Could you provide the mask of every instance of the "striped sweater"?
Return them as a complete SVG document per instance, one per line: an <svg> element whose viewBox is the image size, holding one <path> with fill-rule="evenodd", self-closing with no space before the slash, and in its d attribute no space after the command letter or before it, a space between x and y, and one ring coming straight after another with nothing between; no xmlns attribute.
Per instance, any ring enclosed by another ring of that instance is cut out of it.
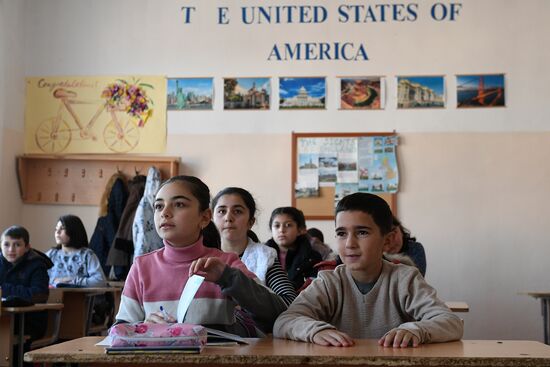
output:
<svg viewBox="0 0 550 367"><path fill-rule="evenodd" d="M144 321L148 315L159 310L162 305L167 313L175 317L179 300L188 278L190 265L196 259L204 257L218 257L228 265L217 283L203 282L196 294L186 314L184 322L211 326L241 335L246 332L236 322L234 312L237 305L247 310L253 317L257 325L265 332L269 332L277 316L287 308L280 298L266 287L258 283L254 274L249 271L236 255L204 246L201 238L195 244L182 248L174 247L166 242L163 248L135 258L124 287L119 311L116 317L117 321L136 322Z"/></svg>

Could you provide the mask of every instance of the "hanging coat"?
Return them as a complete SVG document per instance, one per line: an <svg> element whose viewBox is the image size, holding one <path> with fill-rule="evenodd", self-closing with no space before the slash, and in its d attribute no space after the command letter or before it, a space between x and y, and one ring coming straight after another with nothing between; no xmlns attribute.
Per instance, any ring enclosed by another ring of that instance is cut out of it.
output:
<svg viewBox="0 0 550 367"><path fill-rule="evenodd" d="M128 182L128 191L129 193L127 202L122 214L119 226L112 245L110 248L107 260L107 265L113 266L114 279L119 280L124 280L132 263L134 251L132 232L132 227L137 207L143 195L145 186L146 176L137 174L133 179Z"/></svg>
<svg viewBox="0 0 550 367"><path fill-rule="evenodd" d="M107 259L109 251L119 226L120 221L128 196L124 176L119 173L115 173L110 179L103 195L100 210L100 214L95 229L91 238L89 246L96 254L102 266L103 270L106 275L110 273L110 266L107 265Z"/></svg>
<svg viewBox="0 0 550 367"><path fill-rule="evenodd" d="M145 186L144 194L138 206L134 220L133 225L134 257L144 254L163 247L163 243L155 228L154 221L154 210L153 205L155 196L161 184L161 175L159 170L155 167L151 167L148 172L147 178Z"/></svg>

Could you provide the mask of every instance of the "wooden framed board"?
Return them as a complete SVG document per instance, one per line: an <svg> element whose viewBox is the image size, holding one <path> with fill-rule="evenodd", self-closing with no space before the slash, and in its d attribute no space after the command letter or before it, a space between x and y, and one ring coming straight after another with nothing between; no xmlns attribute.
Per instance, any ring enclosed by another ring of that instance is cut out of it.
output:
<svg viewBox="0 0 550 367"><path fill-rule="evenodd" d="M384 132L380 133L292 133L292 165L292 183L291 187L292 197L292 206L302 210L306 218L312 220L330 220L334 219L335 197L335 186L319 186L319 196L303 197L297 197L295 187L298 177L300 146L300 139L307 139L310 141L317 139L323 139L327 141L339 139L343 141L347 140L342 138L379 137L395 137L398 135L394 132ZM376 193L387 201L393 213L396 213L397 205L397 194L393 193Z"/></svg>

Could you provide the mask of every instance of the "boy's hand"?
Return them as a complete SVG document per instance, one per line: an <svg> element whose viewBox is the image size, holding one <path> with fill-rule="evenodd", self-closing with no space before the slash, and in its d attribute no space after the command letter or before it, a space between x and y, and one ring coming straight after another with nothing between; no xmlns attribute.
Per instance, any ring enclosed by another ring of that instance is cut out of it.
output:
<svg viewBox="0 0 550 367"><path fill-rule="evenodd" d="M353 346L354 342L352 338L345 333L335 329L326 329L316 333L313 337L313 342L320 345L327 346L331 346L344 347Z"/></svg>
<svg viewBox="0 0 550 367"><path fill-rule="evenodd" d="M227 265L220 259L215 257L201 258L194 261L191 265L189 271L189 276L196 274L204 277L206 281L215 282L219 280L224 270Z"/></svg>
<svg viewBox="0 0 550 367"><path fill-rule="evenodd" d="M386 333L380 340L379 338L378 344L385 347L404 348L408 347L412 343L412 347L417 347L420 343L419 338L409 331L402 329L395 328Z"/></svg>

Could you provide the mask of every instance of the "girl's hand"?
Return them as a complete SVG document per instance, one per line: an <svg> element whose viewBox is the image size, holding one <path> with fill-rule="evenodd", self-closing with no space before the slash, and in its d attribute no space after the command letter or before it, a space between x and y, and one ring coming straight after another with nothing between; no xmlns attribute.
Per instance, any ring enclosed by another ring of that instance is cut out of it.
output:
<svg viewBox="0 0 550 367"><path fill-rule="evenodd" d="M196 274L204 277L206 281L215 282L219 280L224 270L227 265L220 259L216 257L205 257L195 260L191 265L189 271L189 276Z"/></svg>
<svg viewBox="0 0 550 367"><path fill-rule="evenodd" d="M176 319L170 315L167 315L166 319L165 316L162 312L159 311L149 314L148 316L144 322L151 323L161 324L174 323L176 322Z"/></svg>
<svg viewBox="0 0 550 367"><path fill-rule="evenodd" d="M59 283L69 283L71 282L73 278L71 277L58 277L53 279L53 284L57 285Z"/></svg>
<svg viewBox="0 0 550 367"><path fill-rule="evenodd" d="M409 331L401 329L394 328L387 333L381 338L379 339L378 344L385 347L389 347L393 346L395 348L405 348L412 344L412 347L417 347L420 343L419 338Z"/></svg>
<svg viewBox="0 0 550 367"><path fill-rule="evenodd" d="M316 333L313 337L313 343L325 346L329 346L346 347L354 345L354 341L350 336L345 333L335 329L326 329Z"/></svg>

